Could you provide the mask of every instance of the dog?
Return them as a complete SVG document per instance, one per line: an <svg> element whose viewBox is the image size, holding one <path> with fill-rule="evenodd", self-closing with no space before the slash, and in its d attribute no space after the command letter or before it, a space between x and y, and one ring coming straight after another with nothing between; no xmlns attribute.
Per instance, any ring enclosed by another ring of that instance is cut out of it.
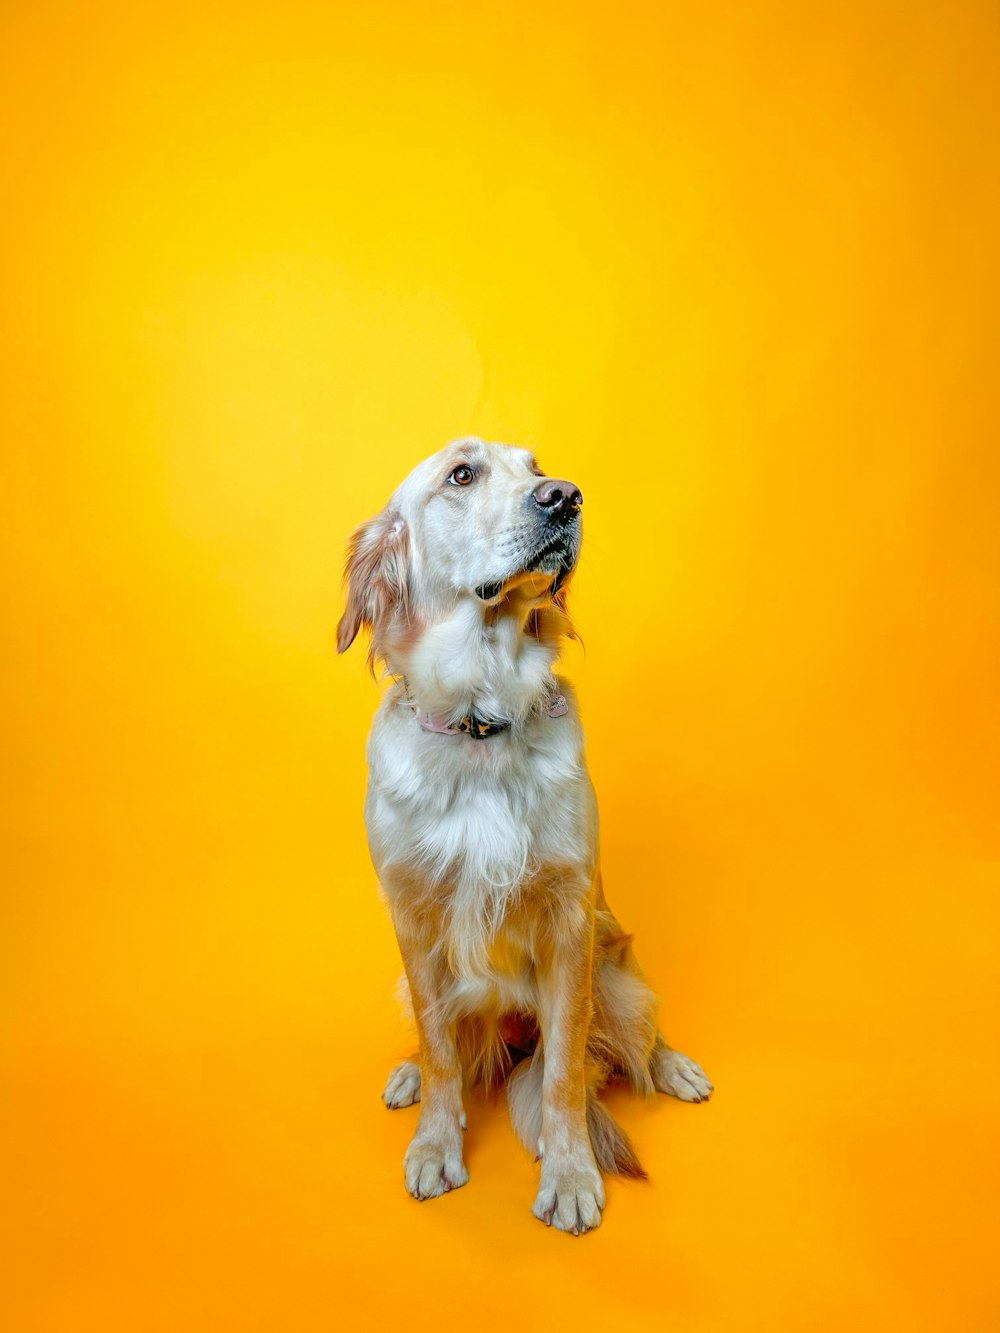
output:
<svg viewBox="0 0 1000 1333"><path fill-rule="evenodd" d="M382 511L353 534L345 568L346 607L338 628L337 650L346 652L362 629L370 630L369 667L382 666L390 683L375 717L367 748L369 776L365 813L371 855L395 928L405 972L401 987L412 1008L420 1052L391 1072L382 1098L391 1109L420 1102L419 1123L404 1159L405 1188L417 1199L433 1198L468 1183L463 1156L463 1087L505 1084L515 1132L541 1166L534 1216L575 1236L599 1226L606 1200L601 1171L644 1178L632 1145L597 1096L610 1077L624 1078L639 1093L666 1092L686 1101L705 1101L714 1089L700 1066L667 1044L657 1026L657 1000L604 896L599 865L598 815L574 690L553 671L565 639L575 637L566 598L580 552L582 492L571 482L546 475L528 450L464 437L425 460L403 481Z"/></svg>

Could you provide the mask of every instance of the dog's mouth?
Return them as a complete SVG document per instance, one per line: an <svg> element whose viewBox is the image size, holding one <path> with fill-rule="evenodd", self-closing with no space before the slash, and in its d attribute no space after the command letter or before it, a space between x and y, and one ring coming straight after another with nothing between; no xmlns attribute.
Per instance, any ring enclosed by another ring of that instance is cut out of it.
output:
<svg viewBox="0 0 1000 1333"><path fill-rule="evenodd" d="M500 596L504 589L530 576L544 575L552 579L548 592L553 596L571 572L576 562L578 545L568 533L562 532L550 538L531 555L522 566L498 581L484 583L475 587L476 594L481 600L490 601Z"/></svg>

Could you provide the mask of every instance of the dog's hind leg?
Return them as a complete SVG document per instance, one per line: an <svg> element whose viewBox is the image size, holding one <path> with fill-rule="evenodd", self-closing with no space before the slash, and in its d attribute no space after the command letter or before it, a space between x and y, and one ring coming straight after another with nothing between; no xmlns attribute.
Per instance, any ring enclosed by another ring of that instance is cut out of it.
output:
<svg viewBox="0 0 1000 1333"><path fill-rule="evenodd" d="M643 974L631 947L631 937L623 933L610 913L606 910L599 915L597 945L600 958L594 974L594 1014L589 1042L593 1055L603 1061L612 1071L624 1075L635 1090L641 1093L663 1092L689 1102L706 1101L714 1088L702 1068L688 1057L670 1047L656 1027L657 999Z"/></svg>
<svg viewBox="0 0 1000 1333"><path fill-rule="evenodd" d="M675 1096L684 1101L699 1102L707 1100L713 1091L713 1086L701 1066L682 1053L671 1048L666 1042L662 1034L658 1032L650 1062L650 1073L657 1091Z"/></svg>
<svg viewBox="0 0 1000 1333"><path fill-rule="evenodd" d="M421 1078L419 1065L416 1060L407 1060L395 1067L389 1077L381 1098L389 1109L399 1109L411 1106L421 1100Z"/></svg>

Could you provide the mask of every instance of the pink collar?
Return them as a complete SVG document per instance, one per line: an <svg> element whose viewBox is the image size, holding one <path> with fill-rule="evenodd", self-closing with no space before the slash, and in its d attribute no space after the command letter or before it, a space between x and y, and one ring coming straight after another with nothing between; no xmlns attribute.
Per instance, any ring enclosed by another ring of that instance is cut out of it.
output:
<svg viewBox="0 0 1000 1333"><path fill-rule="evenodd" d="M418 711L416 715L419 725L426 731L449 735L468 735L474 739L486 739L509 729L511 725L510 721L502 722L492 722L480 718L473 712L468 713L456 724L449 723L447 714L436 714ZM545 709L546 715L553 718L566 715L569 710L568 703L564 695L552 693Z"/></svg>

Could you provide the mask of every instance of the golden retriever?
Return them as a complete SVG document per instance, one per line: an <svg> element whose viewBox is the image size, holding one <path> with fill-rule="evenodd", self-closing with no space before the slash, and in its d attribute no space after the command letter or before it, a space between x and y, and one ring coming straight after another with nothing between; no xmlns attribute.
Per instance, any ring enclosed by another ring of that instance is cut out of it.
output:
<svg viewBox="0 0 1000 1333"><path fill-rule="evenodd" d="M657 1002L603 893L599 865L597 812L574 691L553 669L564 638L574 633L566 611L567 588L580 552L582 494L573 483L545 475L527 450L470 438L457 441L420 464L397 489L384 509L353 535L346 568L347 605L338 629L338 649L345 652L363 626L371 631L370 664L382 663L391 681L369 734L366 821L372 858L394 922L419 1041L419 1056L393 1070L382 1097L391 1109L421 1103L419 1123L404 1160L405 1188L418 1199L432 1198L468 1182L463 1155L463 1086L505 1082L517 1136L542 1163L534 1216L574 1235L599 1226L605 1201L601 1171L644 1176L630 1142L597 1096L609 1077L620 1076L642 1093L658 1090L691 1102L707 1099L713 1088L700 1066L667 1045L657 1028Z"/></svg>

